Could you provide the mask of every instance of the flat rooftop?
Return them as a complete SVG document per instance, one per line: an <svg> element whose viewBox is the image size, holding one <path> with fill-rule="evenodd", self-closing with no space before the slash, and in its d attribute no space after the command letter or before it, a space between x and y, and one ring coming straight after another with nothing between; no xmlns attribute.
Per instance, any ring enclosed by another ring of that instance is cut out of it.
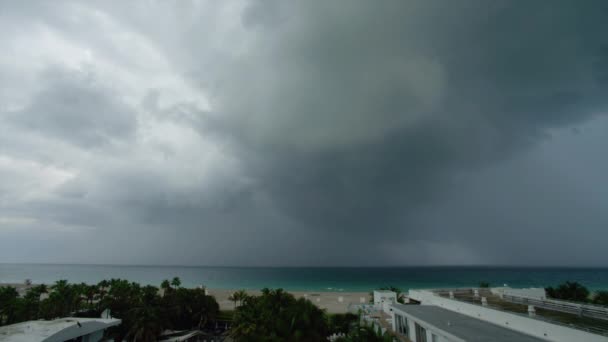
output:
<svg viewBox="0 0 608 342"><path fill-rule="evenodd" d="M520 341L521 342L547 342L545 340L497 325L436 306L430 305L415 305L393 304L392 307L434 327L440 330L467 341L476 342L485 342L489 341L502 342Z"/></svg>
<svg viewBox="0 0 608 342"><path fill-rule="evenodd" d="M68 329L72 330L76 337L117 325L121 323L120 319L81 318L67 317L53 320L44 320L28 321L0 327L0 342L25 342L44 341L56 334Z"/></svg>
<svg viewBox="0 0 608 342"><path fill-rule="evenodd" d="M549 323L563 325L568 327L606 336L608 336L608 321L594 318L587 317L536 307L536 316L531 319L541 320ZM481 297L485 297L487 301L488 307L502 311L528 316L528 306L523 304L515 303L504 300L497 295L492 293L489 289L479 289L479 297L475 297L471 289L453 289L454 299L477 305L481 305ZM449 298L449 291L441 289L432 290L436 294L445 298Z"/></svg>

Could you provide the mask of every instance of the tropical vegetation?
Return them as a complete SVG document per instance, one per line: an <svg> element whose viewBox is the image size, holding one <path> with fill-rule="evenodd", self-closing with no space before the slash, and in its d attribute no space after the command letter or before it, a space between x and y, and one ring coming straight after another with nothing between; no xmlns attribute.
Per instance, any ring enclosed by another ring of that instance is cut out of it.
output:
<svg viewBox="0 0 608 342"><path fill-rule="evenodd" d="M361 324L359 316L353 313L339 314L328 314L308 300L303 298L298 299L281 289L263 289L261 296L246 296L235 310L231 335L238 342L261 341L265 342L284 341L304 341L308 342L327 341L329 336L338 336L332 341L349 342L379 342L392 341L392 337L388 334L383 334L377 329L370 325Z"/></svg>
<svg viewBox="0 0 608 342"><path fill-rule="evenodd" d="M328 323L329 329L332 334L346 334L350 332L359 321L359 316L355 314L351 313L347 313L343 314L333 314L328 316Z"/></svg>
<svg viewBox="0 0 608 342"><path fill-rule="evenodd" d="M608 306L608 291L604 290L600 291L598 291L596 292L594 297L593 298L593 303L596 304L604 305Z"/></svg>
<svg viewBox="0 0 608 342"><path fill-rule="evenodd" d="M242 305L236 308L231 335L238 341L320 341L324 341L329 334L329 330L325 312L304 298L297 299L292 295L281 289L272 290L265 287L260 296L249 296L243 300Z"/></svg>
<svg viewBox="0 0 608 342"><path fill-rule="evenodd" d="M545 288L546 293L549 298L582 302L604 305L608 305L608 291L602 290L596 292L592 294L585 286L577 282L566 281L554 288L550 287Z"/></svg>
<svg viewBox="0 0 608 342"><path fill-rule="evenodd" d="M241 305L243 302L248 296L247 292L244 290L238 290L230 295L228 298L229 300L234 302L234 306L236 309L237 305Z"/></svg>
<svg viewBox="0 0 608 342"><path fill-rule="evenodd" d="M14 287L0 287L0 325L12 324L27 320L48 319L71 316L80 317L99 317L104 309L110 309L111 316L122 320L122 325L108 329L107 337L120 341L155 341L164 329L178 330L199 329L216 319L219 313L219 306L215 298L206 294L203 288L190 289L181 287L181 281L177 277L169 281L164 281L161 286L163 290L150 285L142 286L137 283L119 279L104 280L95 285L79 284L71 284L64 280L57 281L54 285L48 287L41 285L30 287L22 298Z"/></svg>
<svg viewBox="0 0 608 342"><path fill-rule="evenodd" d="M548 297L556 299L576 301L583 302L588 302L590 293L587 288L578 282L574 282L566 281L555 288L551 287L544 288Z"/></svg>

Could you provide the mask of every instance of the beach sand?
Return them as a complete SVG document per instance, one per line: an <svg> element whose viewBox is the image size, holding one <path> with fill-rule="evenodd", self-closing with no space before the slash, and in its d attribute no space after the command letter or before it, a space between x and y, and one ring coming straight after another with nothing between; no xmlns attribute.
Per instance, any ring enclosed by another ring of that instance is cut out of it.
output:
<svg viewBox="0 0 608 342"><path fill-rule="evenodd" d="M337 291L333 292L317 291L286 291L292 294L297 298L303 297L308 299L320 308L324 309L329 313L343 313L348 312L348 308L350 304L368 303L370 299L369 293L365 292L349 292ZM227 299L237 290L223 289L208 289L208 293L214 296L218 302L221 310L234 310L235 306L234 302ZM16 288L21 295L25 294L27 287L24 283L14 284L0 284L0 287L5 286L12 286ZM246 290L249 295L258 295L262 292L258 290ZM34 284L30 286L36 286Z"/></svg>
<svg viewBox="0 0 608 342"><path fill-rule="evenodd" d="M286 291L292 294L297 298L303 297L308 299L320 308L324 309L329 313L343 313L348 312L348 305L353 304L368 303L370 299L369 293L365 292L344 292L298 291ZM213 295L219 303L221 310L234 310L234 303L227 298L236 290L216 289L208 289L209 294ZM260 291L247 290L246 292L250 295L259 295Z"/></svg>

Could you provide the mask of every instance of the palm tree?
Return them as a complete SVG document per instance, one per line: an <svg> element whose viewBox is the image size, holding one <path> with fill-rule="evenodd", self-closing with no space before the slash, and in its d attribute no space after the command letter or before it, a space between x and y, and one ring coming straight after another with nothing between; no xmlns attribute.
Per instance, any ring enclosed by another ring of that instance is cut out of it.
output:
<svg viewBox="0 0 608 342"><path fill-rule="evenodd" d="M248 296L247 292L244 290L239 290L237 291L236 291L229 296L228 299L234 302L235 309L237 306L237 302L240 306L243 302Z"/></svg>
<svg viewBox="0 0 608 342"><path fill-rule="evenodd" d="M149 305L145 305L133 309L129 312L129 316L133 318L129 329L126 335L127 339L132 338L132 341L157 341L164 328L159 309Z"/></svg>
<svg viewBox="0 0 608 342"><path fill-rule="evenodd" d="M171 282L171 285L175 287L176 289L181 285L181 281L179 277L174 277Z"/></svg>
<svg viewBox="0 0 608 342"><path fill-rule="evenodd" d="M235 292L231 294L228 298L228 300L232 301L234 302L234 306L236 310L238 298L237 297L237 292Z"/></svg>
<svg viewBox="0 0 608 342"><path fill-rule="evenodd" d="M94 285L87 285L85 288L85 295L90 309L93 305L93 301L97 298L99 298L99 291L100 293L98 286Z"/></svg>
<svg viewBox="0 0 608 342"><path fill-rule="evenodd" d="M246 297L241 306L236 309L231 334L236 340L255 341L263 340L268 341L321 341L325 340L329 332L326 319L325 312L306 299L295 299L294 296L280 289L275 290L263 289L261 296Z"/></svg>
<svg viewBox="0 0 608 342"><path fill-rule="evenodd" d="M236 291L233 295L235 296L235 300L239 302L239 305L242 305L243 302L248 296L247 292L244 290L243 289ZM235 303L235 308L236 306L236 301Z"/></svg>
<svg viewBox="0 0 608 342"><path fill-rule="evenodd" d="M48 288L46 284L41 284L34 287L40 293L48 293Z"/></svg>
<svg viewBox="0 0 608 342"><path fill-rule="evenodd" d="M19 294L16 288L10 286L8 287L0 287L0 325L5 324L10 324L15 323L16 317L17 306L18 298Z"/></svg>
<svg viewBox="0 0 608 342"><path fill-rule="evenodd" d="M20 317L21 320L34 320L40 317L41 298L41 294L47 292L47 289L45 285L38 285L32 287L28 289L25 295L21 300Z"/></svg>
<svg viewBox="0 0 608 342"><path fill-rule="evenodd" d="M198 319L198 328L201 329L206 325L209 320L215 320L219 312L219 306L215 298L211 296L205 295L203 290L203 292L197 295L195 293L193 301L197 304L193 306L193 317Z"/></svg>
<svg viewBox="0 0 608 342"><path fill-rule="evenodd" d="M52 317L64 317L70 315L73 310L77 308L81 300L77 285L71 285L65 280L59 280L51 287L52 291L49 298L52 304L51 307L52 309L50 313Z"/></svg>
<svg viewBox="0 0 608 342"><path fill-rule="evenodd" d="M97 310L101 310L101 306L104 302L104 300L108 292L109 284L110 283L106 280L102 280L104 281L99 282L97 286L97 295L98 301L96 305L97 309Z"/></svg>

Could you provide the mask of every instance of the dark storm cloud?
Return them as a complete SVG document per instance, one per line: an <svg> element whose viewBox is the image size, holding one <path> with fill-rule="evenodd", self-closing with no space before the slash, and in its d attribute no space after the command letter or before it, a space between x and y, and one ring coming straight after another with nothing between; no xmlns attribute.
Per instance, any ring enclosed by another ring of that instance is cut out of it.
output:
<svg viewBox="0 0 608 342"><path fill-rule="evenodd" d="M608 238L600 229L608 220L601 208L608 199L608 191L591 192L591 184L606 190L604 173L587 174L584 170L603 167L596 146L606 142L606 135L589 133L587 126L605 120L608 74L608 5L603 1L457 1L332 1L275 1L215 3L118 2L82 3L71 1L53 3L24 2L1 10L0 35L7 51L0 62L0 142L0 257L7 261L34 260L93 262L192 264L345 264L349 265L439 263L606 263L596 252ZM555 251L567 249L572 240L584 251L571 260ZM565 176L547 169L567 170L572 162L584 165ZM543 258L536 258L537 241L549 243ZM575 155L554 161L560 154Z"/></svg>
<svg viewBox="0 0 608 342"><path fill-rule="evenodd" d="M505 159L521 149L535 144L546 135L548 129L583 122L606 108L607 40L603 34L607 29L608 7L604 2L532 2L528 3L468 1L462 2L419 1L378 3L366 2L300 2L280 5L265 2L255 3L244 13L244 22L256 35L254 51L232 61L217 96L226 116L248 169L286 212L316 229L364 230L387 229L407 230L411 211L439 196L451 173Z"/></svg>
<svg viewBox="0 0 608 342"><path fill-rule="evenodd" d="M134 132L136 125L136 119L132 109L120 100L120 95L98 84L93 75L52 69L45 72L43 78L45 82L43 88L23 110L16 111L9 114L9 121L24 128L33 130L41 134L46 135L81 146L90 147L109 143L115 139L128 139Z"/></svg>

